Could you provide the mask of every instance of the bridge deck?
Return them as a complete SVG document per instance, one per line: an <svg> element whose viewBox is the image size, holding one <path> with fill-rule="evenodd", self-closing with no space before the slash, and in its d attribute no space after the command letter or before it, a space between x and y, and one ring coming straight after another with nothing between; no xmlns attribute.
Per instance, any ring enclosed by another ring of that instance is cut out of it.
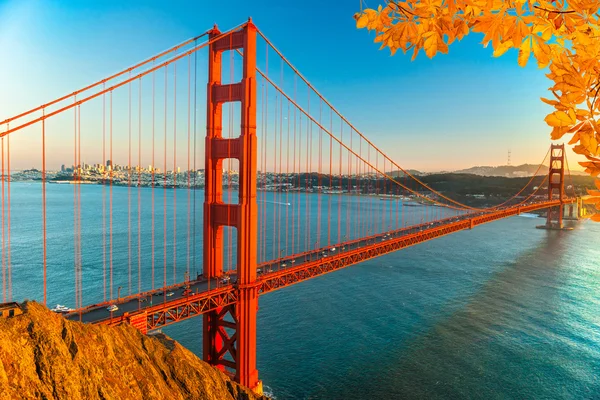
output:
<svg viewBox="0 0 600 400"><path fill-rule="evenodd" d="M476 212L383 233L264 263L258 266L259 272L256 285L261 295L355 264L433 239L500 219L541 209L560 205L560 200L554 200L497 210L492 212ZM237 278L234 270L229 284L222 284L216 279L207 280L202 278L160 289L100 304L92 305L67 315L69 319L92 323L101 323L111 325L146 317L148 331L178 322L233 303L237 302ZM117 312L110 312L105 308L110 304L117 304L119 308ZM563 203L574 203L576 199L565 199ZM192 292L184 295L186 287Z"/></svg>

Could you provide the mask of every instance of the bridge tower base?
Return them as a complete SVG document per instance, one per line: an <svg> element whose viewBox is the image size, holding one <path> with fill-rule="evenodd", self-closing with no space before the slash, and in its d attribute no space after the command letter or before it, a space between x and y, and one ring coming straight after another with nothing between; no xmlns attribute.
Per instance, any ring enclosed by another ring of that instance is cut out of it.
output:
<svg viewBox="0 0 600 400"><path fill-rule="evenodd" d="M235 227L237 231L237 303L205 314L203 318L203 354L204 360L234 377L237 382L257 392L263 392L256 367L256 321L258 306L258 284L256 280L257 224L257 205L256 196L257 174L256 99L256 28L250 19L240 30L222 37L216 25L209 34L209 75L207 93L207 129L205 151L204 252L203 259L205 276L210 280L220 277L223 273L223 226ZM228 158L239 159L239 204L224 204L222 184L223 161ZM240 136L235 138L222 138L222 104L236 101L241 102L241 119ZM222 84L222 64L223 52L241 50L243 55L242 80L236 83Z"/></svg>

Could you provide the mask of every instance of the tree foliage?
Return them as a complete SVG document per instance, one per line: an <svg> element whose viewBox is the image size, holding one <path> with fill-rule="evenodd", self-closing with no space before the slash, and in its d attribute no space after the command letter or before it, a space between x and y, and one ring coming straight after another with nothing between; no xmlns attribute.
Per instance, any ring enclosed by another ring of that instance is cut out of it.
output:
<svg viewBox="0 0 600 400"><path fill-rule="evenodd" d="M482 43L486 48L491 42L494 57L499 57L512 48L518 49L517 63L524 68L533 57L539 68L549 68L547 76L553 83L549 89L551 96L540 99L555 109L544 120L551 128L551 139L556 140L568 135L574 152L585 156L587 161L580 163L595 180L598 190L590 190L591 199L600 213L600 14L600 0L559 0L545 1L523 0L401 0L388 2L377 9L365 9L355 15L357 27L376 31L375 42L381 43L381 49L388 47L393 55L399 49L405 53L411 51L413 61L421 50L431 59L438 53L447 53L451 44L472 32L484 34ZM595 220L600 222L600 214L596 214Z"/></svg>

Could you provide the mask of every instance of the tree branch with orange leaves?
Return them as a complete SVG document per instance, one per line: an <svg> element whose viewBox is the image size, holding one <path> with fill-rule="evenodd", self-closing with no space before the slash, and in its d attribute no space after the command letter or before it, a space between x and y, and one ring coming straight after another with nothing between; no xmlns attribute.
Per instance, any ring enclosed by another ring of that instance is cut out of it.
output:
<svg viewBox="0 0 600 400"><path fill-rule="evenodd" d="M586 157L587 161L580 163L588 174L595 178L595 184L598 190L587 190L598 213L591 218L600 223L600 122L597 117L600 112L600 105L597 101L599 88L600 54L600 0L556 0L546 1L524 0L390 0L376 9L366 9L354 15L358 28L376 32L375 43L381 43L381 49L388 47L393 55L398 50L413 51L412 57L413 61L422 49L430 59L438 53L447 53L451 44L472 32L484 34L482 44L487 47L491 41L494 57L502 56L510 49L518 49L517 63L524 68L532 57L541 69L548 68L547 77L554 83L549 89L556 99L540 99L553 107L554 111L546 116L545 121L551 129L550 136L554 141L568 135L574 152Z"/></svg>

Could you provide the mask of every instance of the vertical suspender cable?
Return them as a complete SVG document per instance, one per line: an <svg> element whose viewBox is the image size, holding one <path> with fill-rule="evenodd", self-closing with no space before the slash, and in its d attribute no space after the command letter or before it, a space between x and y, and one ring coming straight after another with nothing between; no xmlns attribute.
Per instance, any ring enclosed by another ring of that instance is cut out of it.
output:
<svg viewBox="0 0 600 400"><path fill-rule="evenodd" d="M188 101L187 114L187 235L186 258L186 275L189 280L190 268L190 228L191 224L190 217L191 184L190 167L190 156L191 134L191 63L191 57L188 55L188 80L187 84L188 88L188 96L187 103Z"/></svg>
<svg viewBox="0 0 600 400"><path fill-rule="evenodd" d="M328 247L331 243L331 203L332 195L328 193L327 199L328 197L328 206L327 223L328 227L327 240ZM333 148L332 135L329 135L330 140L329 147L329 193L332 189L332 153ZM330 132L334 132L333 131L332 111L330 117Z"/></svg>
<svg viewBox="0 0 600 400"><path fill-rule="evenodd" d="M78 116L77 118L78 124L77 128L78 132L78 150L77 148L78 156L78 163L80 167L80 177L79 175L80 184L77 185L77 201L78 205L77 210L77 217L78 221L77 225L78 231L78 258L77 262L78 280L78 290L79 288L78 296L79 308L83 307L82 294L83 291L82 286L82 263L81 224L81 172L83 169L83 164L81 158L81 105L78 105L77 110ZM81 313L80 316L81 319Z"/></svg>
<svg viewBox="0 0 600 400"><path fill-rule="evenodd" d="M274 182L275 188L274 186L273 207L273 233L271 255L270 259L273 260L278 258L278 254L276 254L277 244L278 240L277 221L277 211L279 207L277 203L278 198L277 175L277 134L279 114L278 113L278 99L279 95L276 91L274 105L274 124L273 135L274 139L273 154L273 162L274 160L273 168Z"/></svg>
<svg viewBox="0 0 600 400"><path fill-rule="evenodd" d="M352 193L354 177L352 171L352 155L350 151L348 151L348 183L348 188L349 196L346 209L346 236L349 240L351 235L350 214L350 210L352 206L352 202L356 200L353 193ZM354 129L350 128L350 148L354 150L352 140L353 142L353 130Z"/></svg>
<svg viewBox="0 0 600 400"><path fill-rule="evenodd" d="M7 278L6 274L5 251L5 168L4 170L5 163L4 159L5 155L4 146L4 137L2 137L1 142L1 148L2 156L1 154L2 170L1 184L2 186L2 196L1 194L2 202L2 214L1 218L2 228L2 256L2 274L3 296L3 302L6 302L7 296Z"/></svg>
<svg viewBox="0 0 600 400"><path fill-rule="evenodd" d="M138 163L137 169L138 175L137 192L138 202L137 206L138 212L138 257L137 255L138 263L138 293L141 293L142 289L141 264L142 263L141 258L141 174L143 169L142 166L141 156L142 142L142 78L140 78L139 83L138 104L139 102L138 125Z"/></svg>
<svg viewBox="0 0 600 400"><path fill-rule="evenodd" d="M310 189L313 190L313 178L312 163L313 151L312 144L313 146L312 129L312 122L307 125L307 146L308 150L307 155L307 169L309 180L306 185L310 184ZM311 240L311 235L312 231L311 222L311 198L308 194L308 186L307 187L307 198L306 202L307 208L307 220L306 227L307 225L308 245L307 249L314 249L313 244ZM310 101L310 89L308 95ZM309 113L310 115L310 108Z"/></svg>
<svg viewBox="0 0 600 400"><path fill-rule="evenodd" d="M321 221L322 217L321 210L323 193L322 188L322 127L322 102L320 99L319 106L319 128L318 151L318 161L317 168L318 172L317 176L318 194L317 201L318 205L317 212L317 248L321 248Z"/></svg>
<svg viewBox="0 0 600 400"><path fill-rule="evenodd" d="M43 252L43 301L45 306L47 303L47 251L46 218L46 174L45 151L45 118L42 121L42 230ZM45 115L45 109L42 109L42 114Z"/></svg>
<svg viewBox="0 0 600 400"><path fill-rule="evenodd" d="M78 176L80 172L77 162L77 108L74 108L74 124L73 128L74 134L74 163L73 172L74 176L73 195L73 233L74 255L74 263L75 303L75 307L79 309L78 296L78 278L77 263L78 257L77 253L78 251L77 228L77 196ZM74 97L74 102L76 102L76 97Z"/></svg>
<svg viewBox="0 0 600 400"><path fill-rule="evenodd" d="M343 162L342 153L343 153L341 143L339 149L339 161L338 159L339 167L339 180L338 187L339 185L338 191L339 189L338 196L338 238L336 242L341 243L342 240L341 235L341 209L342 203L344 199L342 196L342 190L343 186L342 179L342 166ZM340 136L343 137L343 121L340 120Z"/></svg>
<svg viewBox="0 0 600 400"><path fill-rule="evenodd" d="M264 156L263 163L263 188L265 188L266 182L267 161L266 163L268 145L269 115L269 105L268 100L269 88L265 83L265 92L264 115L265 124L264 128L263 143L264 148L263 155ZM263 203L262 205L264 222L263 227L263 238L262 242L263 252L263 261L267 261L267 248L266 241L267 221L268 221L266 213L267 208L266 201L266 190L263 197ZM265 57L266 67L266 75L269 76L269 45L266 43Z"/></svg>
<svg viewBox="0 0 600 400"><path fill-rule="evenodd" d="M102 120L102 137L103 135L102 156L102 208L103 212L102 223L103 251L103 300L105 303L107 299L106 292L106 287L107 283L106 278L106 175L107 177L106 170L106 97L103 93ZM103 84L103 89L105 89L105 84Z"/></svg>
<svg viewBox="0 0 600 400"><path fill-rule="evenodd" d="M294 105L293 112L293 151L292 174L293 178L294 176L293 187L295 188L299 185L298 176L300 175L300 171L298 169L298 175L296 175L296 135L297 121L296 108ZM292 200L294 201L291 212L292 216L292 226L291 233L292 231L291 248L291 254L295 254L295 219L294 215L295 205L298 201L296 196L292 195ZM294 101L298 100L297 99L297 81L296 74L294 74ZM289 107L289 101L288 104Z"/></svg>
<svg viewBox="0 0 600 400"><path fill-rule="evenodd" d="M11 184L10 150L10 135L7 135L7 204L8 202L7 211L7 256L8 278L8 301L12 301L12 281L11 258Z"/></svg>
<svg viewBox="0 0 600 400"><path fill-rule="evenodd" d="M261 190L260 186L262 182L261 172L262 162L262 142L264 141L262 129L263 124L262 109L263 98L262 85L260 77L257 77L257 127L256 131L257 141L257 213L258 211L257 220L258 225L257 230L258 237L257 242L257 264L262 263L261 244L262 237L261 233L263 229L262 222L262 210L261 206L263 199L264 190Z"/></svg>
<svg viewBox="0 0 600 400"><path fill-rule="evenodd" d="M131 157L132 125L132 94L131 81L128 85L128 171L127 169L128 183L127 191L128 199L128 272L128 292L130 296L132 293L132 278L131 274L132 260L131 237L131 183L132 185L131 176ZM131 71L129 75L131 76Z"/></svg>
<svg viewBox="0 0 600 400"><path fill-rule="evenodd" d="M278 214L277 219L278 229L278 237L277 256L278 260L282 256L281 241L283 235L281 231L281 219L282 197L282 193L283 187L281 186L282 178L282 153L283 145L282 147L283 137L283 96L280 96L279 113L279 166L278 179L279 183L278 190L279 195L278 202ZM283 62L281 62L281 72L280 77L281 85L283 88ZM278 264L278 270L280 265ZM277 171L274 172L277 174Z"/></svg>
<svg viewBox="0 0 600 400"><path fill-rule="evenodd" d="M286 184L290 183L289 177L290 145L290 103L288 100L287 105L287 133L286 150L287 148L286 157L286 180L285 178L286 188L285 202L286 204L286 221L284 226L285 230L285 240L284 244L286 251L286 255L288 255L289 241L289 210L290 206L289 199L289 191L290 187ZM292 219L293 221L293 214Z"/></svg>
<svg viewBox="0 0 600 400"><path fill-rule="evenodd" d="M176 239L177 225L177 218L176 209L177 203L176 199L177 187L177 164L176 166L177 158L177 64L176 61L173 65L174 71L173 76L174 84L173 82L174 89L173 114L173 134L174 132L173 141L173 283L177 282L176 270L177 264L177 243Z"/></svg>
<svg viewBox="0 0 600 400"><path fill-rule="evenodd" d="M311 199L309 196L309 179L311 188L312 189L312 143L312 124L307 119L307 136L306 141L307 141L306 164L306 172L307 176L306 183L306 194L305 198L306 216L306 250L313 250L311 239L311 230L310 217L311 205L310 203ZM308 105L307 110L310 115L310 90L308 90Z"/></svg>
<svg viewBox="0 0 600 400"><path fill-rule="evenodd" d="M196 113L197 109L197 52L194 52L194 106L193 111L194 115L193 120L194 118L193 125L194 123L193 132L193 146L194 150L193 155L193 167L194 171L193 188L194 188L193 195L193 232L192 257L194 266L194 270L195 274L197 273L196 266L196 189L197 191L196 184L197 171L196 168L196 127L197 117Z"/></svg>
<svg viewBox="0 0 600 400"><path fill-rule="evenodd" d="M167 92L168 94L167 78L168 66L165 66L164 85L164 148L163 171L163 289L166 287L167 271ZM163 300L166 301L166 291L163 290Z"/></svg>
<svg viewBox="0 0 600 400"><path fill-rule="evenodd" d="M110 300L113 300L113 177L114 171L113 164L114 166L113 155L113 93L111 89L110 93L109 116L110 119L109 124L109 154L110 158L109 175L109 288Z"/></svg>
<svg viewBox="0 0 600 400"><path fill-rule="evenodd" d="M301 217L302 217L301 198L300 190L298 190L296 195L297 209L297 247L298 251L302 250L303 252L309 249L302 247L301 238L302 240L301 231L302 222ZM298 124L298 171L299 177L303 175L301 174L302 168L301 166L302 160L302 114L299 115ZM300 178L298 178L298 189L302 188ZM297 107L295 107L295 114Z"/></svg>
<svg viewBox="0 0 600 400"><path fill-rule="evenodd" d="M268 98L269 88L265 84L265 91L263 111L264 115L263 138L263 157L262 161L263 169L263 188L266 188L266 182L267 161L268 139L269 119ZM263 224L262 241L262 260L267 262L267 254L266 239L268 222L266 214L267 207L266 202L267 194L265 189L263 194L262 211ZM267 70L268 68L268 52L267 54Z"/></svg>
<svg viewBox="0 0 600 400"><path fill-rule="evenodd" d="M156 104L155 91L156 75L153 71L152 76L152 151L151 176L152 181L151 218L151 287L154 291L155 285L155 174L156 170L155 159L155 123L156 111L155 102Z"/></svg>

